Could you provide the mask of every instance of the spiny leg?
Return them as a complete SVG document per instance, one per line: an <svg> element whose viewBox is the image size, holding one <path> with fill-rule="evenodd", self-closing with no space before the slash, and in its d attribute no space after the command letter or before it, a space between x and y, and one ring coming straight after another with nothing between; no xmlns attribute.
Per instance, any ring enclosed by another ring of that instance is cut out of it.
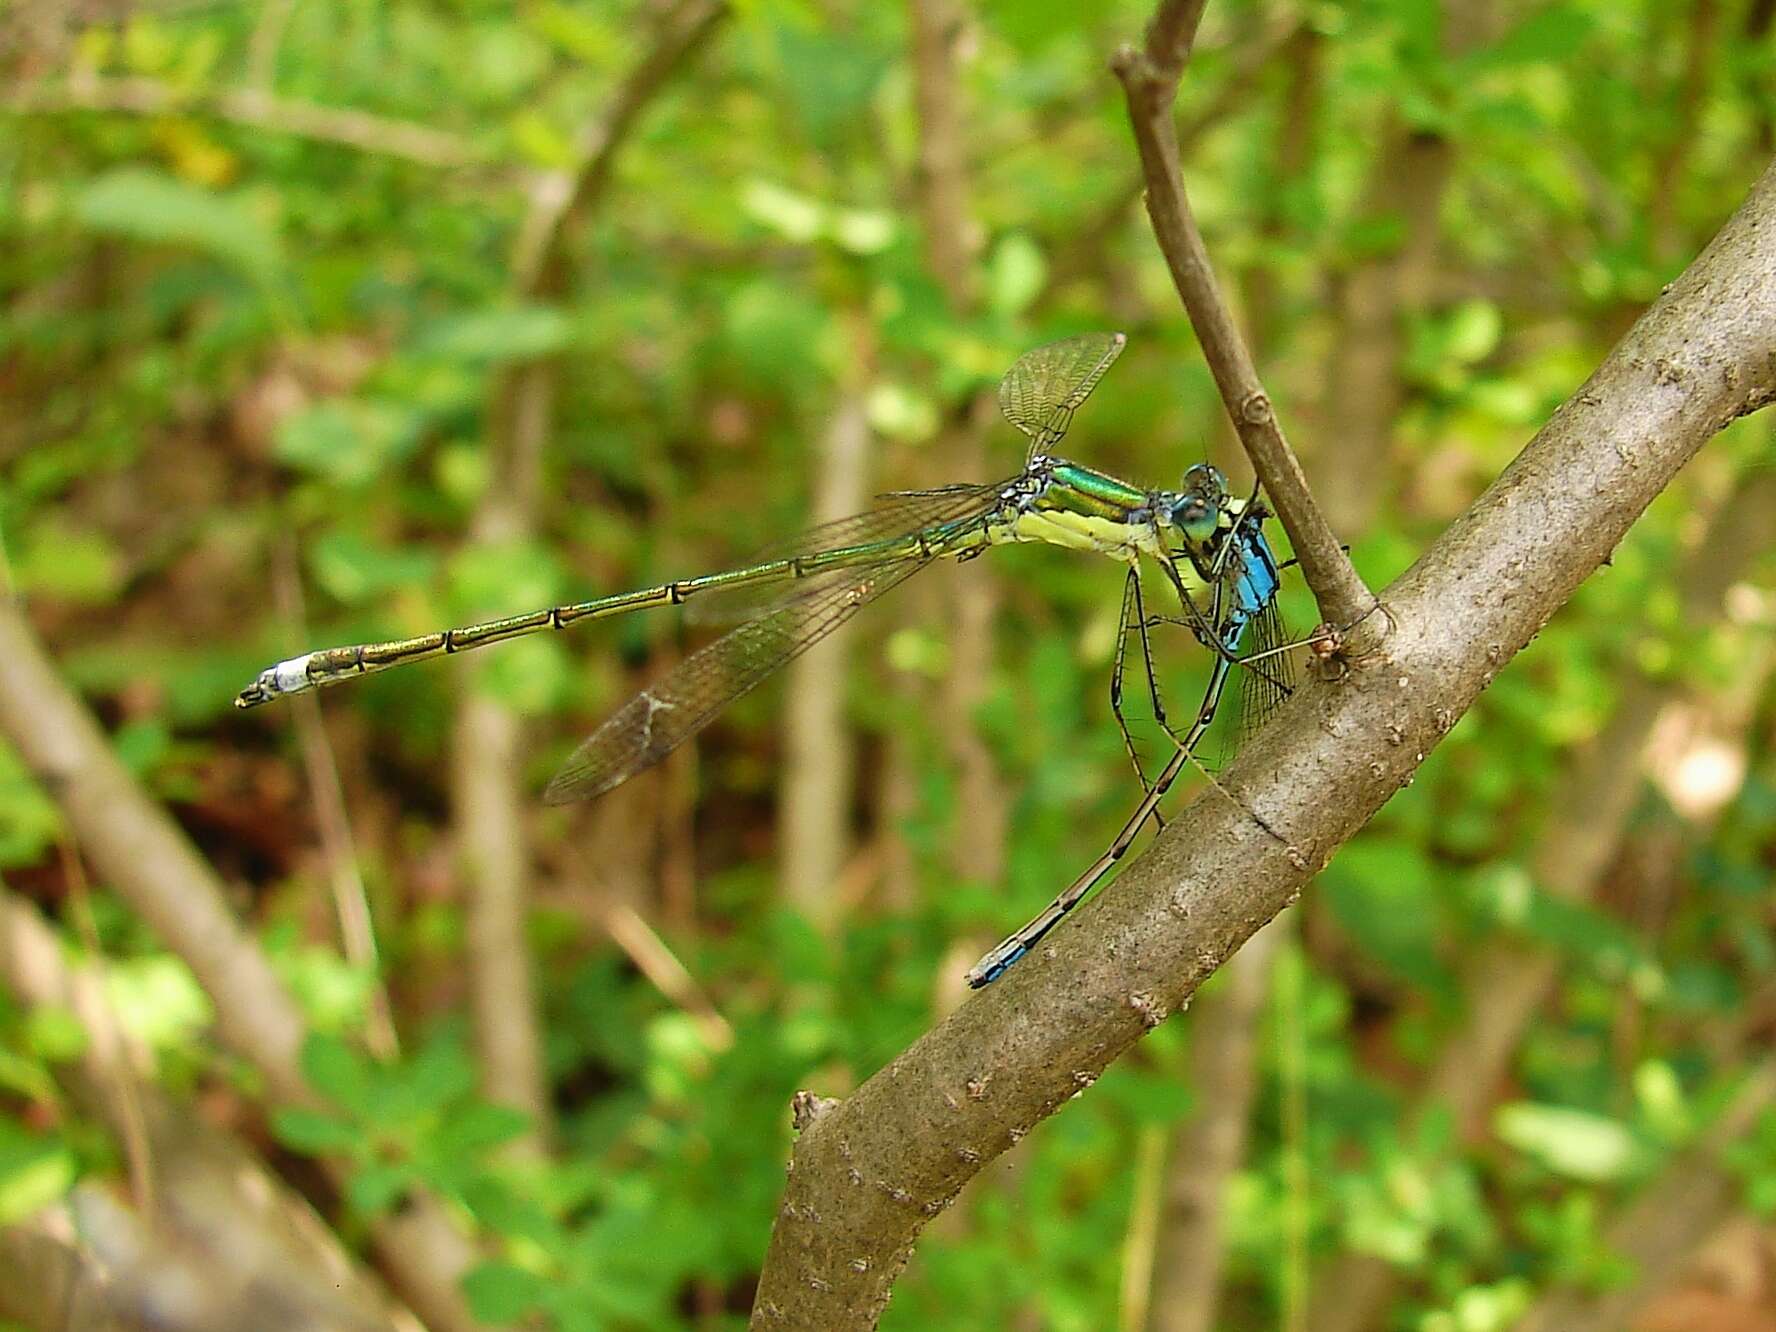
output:
<svg viewBox="0 0 1776 1332"><path fill-rule="evenodd" d="M1131 620L1144 618L1141 610L1138 571L1131 566L1126 580L1119 617L1119 629L1110 682L1110 705L1129 759L1144 793L1151 789L1122 708L1123 689L1128 641L1133 628Z"/></svg>
<svg viewBox="0 0 1776 1332"><path fill-rule="evenodd" d="M992 982L1033 947L1063 918L1130 849L1141 829L1189 761L1215 713L1231 670L1231 664L1217 657L1197 720L1179 743L1179 747L1106 852L1098 860L1028 922L996 945L965 976L970 988L980 988Z"/></svg>

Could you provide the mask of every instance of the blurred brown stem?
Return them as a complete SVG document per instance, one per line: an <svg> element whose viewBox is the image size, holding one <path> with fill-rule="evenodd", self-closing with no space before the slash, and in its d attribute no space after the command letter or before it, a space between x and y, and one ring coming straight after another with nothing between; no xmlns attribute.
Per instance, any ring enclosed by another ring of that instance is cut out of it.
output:
<svg viewBox="0 0 1776 1332"><path fill-rule="evenodd" d="M1197 1107L1173 1138L1148 1332L1209 1332L1215 1326L1225 1255L1224 1233L1225 1199L1228 1182L1246 1159L1251 1109L1258 1082L1258 1037L1276 951L1288 932L1277 922L1260 929L1225 966L1222 985L1193 1008L1189 1075Z"/></svg>
<svg viewBox="0 0 1776 1332"><path fill-rule="evenodd" d="M1593 898L1645 780L1642 755L1670 688L1667 682L1637 673L1627 683L1605 727L1574 757L1557 814L1542 834L1528 867L1537 890L1582 903ZM1479 1134L1519 1041L1546 1004L1561 972L1561 957L1513 938L1481 946L1465 973L1466 1021L1441 1047L1407 1118L1415 1121L1432 1112L1448 1114L1463 1138ZM1679 579L1680 616L1683 624L1699 631L1722 620L1726 591L1746 567L1776 540L1776 473L1751 473L1698 544ZM1402 1274L1384 1259L1353 1252L1334 1261L1315 1281L1311 1326L1318 1332L1359 1332L1377 1322L1399 1288Z"/></svg>
<svg viewBox="0 0 1776 1332"><path fill-rule="evenodd" d="M1560 1287L1547 1294L1515 1327L1513 1332L1607 1332L1635 1325L1635 1314L1682 1273L1698 1248L1739 1205L1741 1179L1720 1160L1724 1151L1750 1134L1759 1120L1776 1105L1776 1060L1766 1056L1753 1064L1730 1104L1688 1150L1675 1157L1605 1229L1603 1239L1610 1252L1634 1266L1634 1279L1591 1294Z"/></svg>
<svg viewBox="0 0 1776 1332"><path fill-rule="evenodd" d="M292 700L307 782L315 810L343 953L350 965L366 978L369 988L365 1025L365 1045L379 1060L397 1059L400 1053L370 910L338 768L317 695L308 692ZM309 641L296 550L292 540L285 540L278 553L275 578L277 597L289 630L288 639L298 645Z"/></svg>
<svg viewBox="0 0 1776 1332"><path fill-rule="evenodd" d="M192 92L143 77L107 78L88 74L58 82L30 82L0 90L0 111L20 115L53 115L84 111L147 115L201 114L262 130L332 143L385 156L399 157L429 167L452 168L486 163L486 158L467 140L446 131L365 112L272 95L257 88Z"/></svg>
<svg viewBox="0 0 1776 1332"><path fill-rule="evenodd" d="M850 816L855 785L854 746L845 713L850 635L846 626L789 664L784 721L784 759L779 818L783 899L816 924L833 924L843 903L835 884L850 854ZM832 521L863 509L867 498L871 440L866 404L873 360L869 332L860 322L852 343L851 367L820 446L812 522Z"/></svg>
<svg viewBox="0 0 1776 1332"><path fill-rule="evenodd" d="M460 843L469 883L469 966L479 1068L485 1095L525 1111L536 1133L516 1145L519 1151L539 1152L553 1135L553 1118L524 925L530 891L529 850L524 833L522 781L523 727L519 716L470 680L457 716L451 783ZM513 249L510 286L519 301L559 300L569 286L563 245L572 228L585 222L606 198L616 161L643 111L727 13L721 0L684 0L668 13L603 114L580 130L573 170L538 182ZM513 365L496 379L489 401L492 462L487 487L471 528L477 545L518 544L534 536L542 487L542 456L553 429L559 365L547 358Z"/></svg>
<svg viewBox="0 0 1776 1332"><path fill-rule="evenodd" d="M318 1105L298 1065L305 1030L300 1012L255 941L231 912L224 886L167 814L146 795L111 750L104 733L60 677L14 601L0 599L0 732L16 747L29 770L60 808L71 833L99 876L186 962L212 1002L222 1043L261 1073L273 1105ZM472 1249L439 1204L422 1190L413 1190L403 1211L377 1220L372 1230L379 1256L413 1307L435 1332L463 1332L476 1326L456 1285L472 1258Z"/></svg>
<svg viewBox="0 0 1776 1332"><path fill-rule="evenodd" d="M965 319L976 311L979 295L974 265L978 228L971 214L968 169L962 127L963 105L958 53L965 17L954 0L908 0L915 103L919 127L916 193L927 261L955 316ZM994 629L1000 598L998 582L990 571L945 569L941 581L954 598L949 663L943 694L945 727L958 770L956 807L966 824L956 827L954 867L964 878L981 883L996 883L1003 870L1007 803L992 751L979 734L975 716L991 685ZM984 395L967 405L938 448L961 476L984 474L983 433L993 411Z"/></svg>

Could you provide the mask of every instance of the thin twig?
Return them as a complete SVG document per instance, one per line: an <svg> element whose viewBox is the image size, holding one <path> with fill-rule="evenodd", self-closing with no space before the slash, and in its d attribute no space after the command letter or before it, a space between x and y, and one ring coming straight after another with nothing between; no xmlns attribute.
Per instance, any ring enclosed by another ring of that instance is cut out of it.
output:
<svg viewBox="0 0 1776 1332"><path fill-rule="evenodd" d="M1303 33L1312 32L1298 14L1291 14L1286 21L1274 24L1254 43L1247 46L1211 99L1182 119L1176 137L1185 150L1236 113L1252 105L1248 96L1263 69L1283 49ZM1145 185L1139 170L1131 172L1105 203L1101 204L1084 225L1070 230L1068 246L1054 257L1042 288L1031 304L1037 311L1049 305L1069 284L1085 275L1103 256L1111 239L1126 219L1129 209L1141 198Z"/></svg>
<svg viewBox="0 0 1776 1332"><path fill-rule="evenodd" d="M532 202L515 244L511 269L515 290L526 296L540 295L550 279L548 271L573 216L593 209L608 185L616 157L639 115L681 63L706 40L729 11L724 0L684 0L664 20L652 47L623 83L606 114L585 127L576 146L574 167L539 179L532 191Z"/></svg>
<svg viewBox="0 0 1776 1332"><path fill-rule="evenodd" d="M94 918L89 884L79 853L65 834L59 840L59 854L76 929L89 956L88 973L92 981L78 1011L92 1039L93 1067L115 1097L118 1135L122 1140L130 1179L133 1204L142 1215L154 1216L157 1206L155 1170L138 1082L138 1068L110 991L107 963Z"/></svg>
<svg viewBox="0 0 1776 1332"><path fill-rule="evenodd" d="M86 75L62 81L16 85L0 94L0 111L24 115L63 114L86 111L149 115L197 113L263 130L333 143L442 169L489 163L487 156L466 139L432 127L352 109L324 106L310 101L275 96L256 88L185 91L145 77L111 78Z"/></svg>
<svg viewBox="0 0 1776 1332"><path fill-rule="evenodd" d="M270 93L275 85L279 51L297 0L264 0L249 43L246 76L247 87L261 93Z"/></svg>
<svg viewBox="0 0 1776 1332"><path fill-rule="evenodd" d="M1155 1123L1142 1126L1137 1134L1130 1216L1123 1246L1119 1300L1119 1332L1143 1332L1147 1328L1164 1193L1166 1135L1165 1126Z"/></svg>
<svg viewBox="0 0 1776 1332"><path fill-rule="evenodd" d="M218 1035L225 1046L258 1070L272 1105L320 1105L302 1072L299 1056L305 1033L302 1014L264 952L229 907L225 887L191 842L119 761L92 715L63 681L15 602L0 598L0 732L14 746L34 777L59 807L73 836L93 868L188 966L214 1005ZM457 1283L472 1261L473 1251L437 1198L415 1187L398 1213L381 1217L371 1225L379 1254L414 1309L438 1332L464 1332L476 1326Z"/></svg>
<svg viewBox="0 0 1776 1332"><path fill-rule="evenodd" d="M723 1052L731 1048L734 1040L733 1029L667 944L629 904L613 901L602 914L601 922L607 933L662 995L690 1015L705 1043L712 1051Z"/></svg>
<svg viewBox="0 0 1776 1332"><path fill-rule="evenodd" d="M1325 620L1340 627L1363 626L1351 640L1358 652L1369 646L1381 622L1362 623L1376 604L1313 500L1299 462L1287 442L1233 316L1218 287L1184 189L1172 108L1206 0L1165 0L1149 28L1144 50L1125 45L1111 63L1123 85L1147 188L1146 201L1155 234L1233 424L1288 535Z"/></svg>

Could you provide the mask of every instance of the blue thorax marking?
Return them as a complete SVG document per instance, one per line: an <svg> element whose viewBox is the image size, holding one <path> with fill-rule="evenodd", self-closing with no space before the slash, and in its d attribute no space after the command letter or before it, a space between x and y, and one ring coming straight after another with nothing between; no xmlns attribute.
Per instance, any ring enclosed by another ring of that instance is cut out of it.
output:
<svg viewBox="0 0 1776 1332"><path fill-rule="evenodd" d="M1229 646L1237 646L1248 623L1273 602L1280 588L1280 573L1275 555L1261 529L1253 527L1240 529L1239 548L1232 557L1239 562L1239 570L1233 581L1234 604L1228 614L1225 638Z"/></svg>

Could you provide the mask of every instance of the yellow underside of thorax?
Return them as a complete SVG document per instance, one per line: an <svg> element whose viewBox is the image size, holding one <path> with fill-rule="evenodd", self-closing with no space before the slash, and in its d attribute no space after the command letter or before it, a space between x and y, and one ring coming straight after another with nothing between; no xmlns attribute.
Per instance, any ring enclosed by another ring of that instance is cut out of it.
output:
<svg viewBox="0 0 1776 1332"><path fill-rule="evenodd" d="M1009 524L994 533L1001 540L1045 542L1066 548L1100 554L1133 564L1144 554L1155 557L1163 554L1152 525L1133 525L1101 517L1060 510L1032 510L1020 514Z"/></svg>
<svg viewBox="0 0 1776 1332"><path fill-rule="evenodd" d="M1187 589L1194 594L1206 588L1189 560L1166 548L1152 524L1133 525L1105 518L1062 510L1032 510L1019 514L1012 522L994 527L989 534L990 541L1040 542L1101 555L1135 566L1143 555L1173 565Z"/></svg>

